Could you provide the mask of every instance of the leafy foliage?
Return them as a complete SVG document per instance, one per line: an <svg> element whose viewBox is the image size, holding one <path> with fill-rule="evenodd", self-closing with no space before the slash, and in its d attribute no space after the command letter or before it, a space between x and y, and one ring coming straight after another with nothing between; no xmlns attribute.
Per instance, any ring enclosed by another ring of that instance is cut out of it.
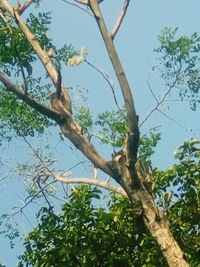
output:
<svg viewBox="0 0 200 267"><path fill-rule="evenodd" d="M80 107L75 117L75 118L79 124L81 128L83 133L87 135L88 137L89 138L91 134L91 130L93 123L92 115L91 114L89 108L85 107L81 106L83 107Z"/></svg>
<svg viewBox="0 0 200 267"><path fill-rule="evenodd" d="M67 65L69 59L73 57L76 53L77 55L77 52L71 44L70 45L66 45L66 43L62 48L57 50L57 56L54 58L56 58L56 62L58 62L62 61Z"/></svg>
<svg viewBox="0 0 200 267"><path fill-rule="evenodd" d="M22 135L27 136L27 135L34 136L35 132L42 133L44 132L45 128L53 124L52 123L52 122L45 117L40 114L32 109L27 105L23 102L19 100L14 96L10 93L3 90L0 90L0 115L1 129L5 131L8 130L13 129L18 135Z"/></svg>
<svg viewBox="0 0 200 267"><path fill-rule="evenodd" d="M156 191L157 198L160 199L160 205L163 205L163 193L171 186L174 192L174 197L169 212L171 227L175 237L184 250L192 266L199 266L198 256L200 252L199 246L200 238L200 227L199 223L200 219L200 171L200 148L199 146L200 142L192 138L190 141L184 142L175 153L175 157L180 161L165 172L157 172L155 175L156 179L155 182L157 186Z"/></svg>
<svg viewBox="0 0 200 267"><path fill-rule="evenodd" d="M147 169L151 170L152 168L151 157L154 153L155 151L155 147L156 147L158 142L161 138L161 134L162 133L158 132L158 128L154 128L150 130L149 133L142 136L141 135L139 149L138 153L138 157L142 162L144 167Z"/></svg>
<svg viewBox="0 0 200 267"><path fill-rule="evenodd" d="M0 36L0 66L7 75L11 76L12 71L14 71L16 76L19 76L21 72L21 68L25 68L28 75L31 75L33 66L32 65L36 60L35 52L30 44L24 36L20 28L16 27L12 19L8 20L6 24L2 18L0 18L0 29L1 27ZM47 13L39 13L38 16L31 14L30 15L26 22L30 29L35 35L40 42L42 47L48 48L52 46L52 40L47 37L48 26L50 22L51 18L50 13L46 12Z"/></svg>
<svg viewBox="0 0 200 267"><path fill-rule="evenodd" d="M7 17L6 18L0 17L0 68L9 76L15 76L18 80L22 75L23 81L22 88L27 90L29 95L37 101L46 105L50 94L50 84L42 85L41 82L41 77L37 78L33 78L33 63L36 62L37 58L32 47L23 34L21 30L17 27L12 19ZM49 119L41 115L29 107L10 93L6 93L2 87L0 90L0 119L1 123L0 132L0 143L3 140L10 140L13 134L12 130L19 135L26 135L34 136L36 132L41 134L46 130L44 129L54 124ZM47 35L51 21L51 12L47 12L43 13L40 13L36 16L31 13L25 22L40 43L43 48L47 51L51 48L54 48L52 41ZM64 45L64 47L57 51L57 56L53 59L58 66L58 60L66 60L66 57L70 57L74 52L73 47Z"/></svg>
<svg viewBox="0 0 200 267"><path fill-rule="evenodd" d="M30 266L93 266L167 266L156 244L150 235L146 230L141 218L135 217L134 213L127 199L113 194L110 197L105 208L98 208L94 200L101 198L102 192L95 187L83 186L77 186L72 192L67 202L62 207L62 211L57 214L53 213L44 207L38 215L39 223L37 227L27 236L25 243L25 253L21 256L21 260ZM169 169L165 171L154 170L155 182L154 193L160 204L161 208L166 209L163 192L167 191L172 184L175 192L173 200L167 208L168 213L172 230L177 240L186 254L187 259L193 267L198 266L199 262L199 236L200 231L199 224L200 219L199 215L200 183L199 185L200 169L200 153L199 142L193 139L184 143L176 153L176 158L180 161Z"/></svg>
<svg viewBox="0 0 200 267"><path fill-rule="evenodd" d="M95 136L100 139L102 143L109 144L111 144L114 148L121 147L124 145L126 136L127 129L126 128L126 122L124 118L124 116L122 116L122 110L118 110L116 111L106 111L102 113L99 114L95 123L97 126L101 126L100 127L99 135Z"/></svg>
<svg viewBox="0 0 200 267"><path fill-rule="evenodd" d="M135 218L127 200L113 195L112 200L107 208L108 210L102 208L98 208L93 204L94 200L100 198L101 192L96 188L91 188L87 186L81 186L74 189L70 197L70 201L63 205L61 213L57 215L46 209L42 209L39 214L40 222L37 228L26 237L25 245L26 251L20 259L32 266L84 266L134 266L132 262L138 263L151 262L156 262L153 258L157 253L149 254L148 258L144 258L145 249L139 255L137 247L142 247L141 240L143 244L147 241L143 240L147 233L137 237L137 228ZM147 239L151 246L155 244L149 236Z"/></svg>
<svg viewBox="0 0 200 267"><path fill-rule="evenodd" d="M198 105L200 101L198 94L200 89L200 58L199 54L200 50L200 38L197 33L192 34L191 37L184 36L176 37L178 29L179 28L173 29L165 27L162 33L159 37L159 40L161 45L158 49L154 50L161 55L159 59L159 69L161 72L161 77L164 79L167 86L176 87L180 90L178 95L183 99L188 99L192 110L196 110Z"/></svg>

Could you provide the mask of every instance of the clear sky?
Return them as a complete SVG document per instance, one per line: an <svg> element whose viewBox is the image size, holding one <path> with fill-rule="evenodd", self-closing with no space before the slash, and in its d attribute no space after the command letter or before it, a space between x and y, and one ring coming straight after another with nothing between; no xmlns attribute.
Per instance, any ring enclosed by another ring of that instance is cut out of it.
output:
<svg viewBox="0 0 200 267"><path fill-rule="evenodd" d="M200 22L199 9L200 11L200 0L136 0L132 0L129 7L125 20L117 36L115 41L117 49L131 86L136 106L141 121L156 104L150 92L147 82L149 80L154 91L157 96L163 95L166 89L162 87L162 82L158 76L152 71L152 66L156 65L156 54L152 51L159 46L157 37L165 26L172 27L179 27L181 34L190 35L194 32L199 32ZM50 34L56 44L60 47L65 43L67 44L72 43L77 50L82 46L87 46L89 51L88 60L109 74L115 85L116 94L120 103L122 103L121 96L118 85L107 54L95 21L94 19L79 9L69 5L60 0L43 0L41 6L42 11L53 11L53 22ZM167 119L159 113L154 113L141 129L142 134L147 132L149 128L159 126L162 133L162 139L157 148L156 154L154 158L154 164L160 167L164 168L170 165L173 161L173 152L183 141L192 137L199 138L200 128L200 114L198 109L196 112L190 110L189 105L184 102L169 102L165 107L166 112L174 121ZM92 69L84 62L81 66L72 68L68 67L62 69L64 80L68 86L78 86L83 87L89 90L88 95L89 105L92 111L96 113L107 109L111 110L115 107L111 91L99 74ZM22 204L22 199L24 199L24 191L20 188L24 185L13 177L6 184L3 182L0 191L0 199L3 211L10 210L13 206ZM57 132L53 132L51 136L52 138L52 145L55 150L62 167L67 169L75 163L77 159L75 151L72 153L67 144L61 152L57 149ZM123 2L122 0L105 0L101 6L110 30L112 29ZM12 250L10 249L7 241L0 239L0 262L4 264L8 267L16 266L17 261L16 256L21 249L19 244ZM23 142L14 142L4 150L0 146L1 154L5 157L10 158L10 162L18 162L18 154L24 155L24 159L29 151L28 148ZM43 148L49 137L35 141L34 145L38 145ZM29 226L23 224L21 227L25 233L30 230ZM34 214L34 210L27 210L26 215ZM110 157L106 154L108 150L103 150L108 159ZM36 9L34 12L40 11Z"/></svg>

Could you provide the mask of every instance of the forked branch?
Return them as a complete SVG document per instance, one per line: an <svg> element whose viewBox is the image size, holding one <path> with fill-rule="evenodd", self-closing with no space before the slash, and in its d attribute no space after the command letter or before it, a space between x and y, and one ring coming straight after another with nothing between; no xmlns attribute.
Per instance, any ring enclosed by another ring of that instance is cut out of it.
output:
<svg viewBox="0 0 200 267"><path fill-rule="evenodd" d="M19 6L19 11L18 11L20 15L35 1L33 0L28 0L24 2L25 3Z"/></svg>
<svg viewBox="0 0 200 267"><path fill-rule="evenodd" d="M89 5L95 17L102 36L111 61L117 77L120 85L124 100L127 114L127 121L128 135L127 139L128 147L127 145L128 164L134 166L137 158L137 154L139 138L139 133L138 122L134 103L130 87L124 71L119 58L112 39L107 29L103 16L99 7L98 0L89 0Z"/></svg>

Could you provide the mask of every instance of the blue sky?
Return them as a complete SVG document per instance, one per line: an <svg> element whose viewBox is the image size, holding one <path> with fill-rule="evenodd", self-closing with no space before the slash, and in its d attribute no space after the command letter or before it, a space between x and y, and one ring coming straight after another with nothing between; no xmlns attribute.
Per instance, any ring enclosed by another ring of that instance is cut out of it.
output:
<svg viewBox="0 0 200 267"><path fill-rule="evenodd" d="M148 77L150 81L153 89L157 96L161 95L165 92L160 79L151 69L156 63L155 59L157 55L152 51L159 46L157 37L165 26L172 27L179 27L180 34L189 35L199 31L200 19L199 13L200 7L200 2L197 0L155 0L151 1L147 0L136 0L131 2L124 22L115 40L116 46L123 65L131 86L137 110L141 120L145 117L148 113L156 104L149 90L147 83ZM67 44L72 43L77 50L82 46L87 46L89 52L87 60L94 64L108 73L115 85L116 94L120 103L122 103L121 94L107 54L95 21L95 20L82 11L67 4L60 0L43 0L40 8L44 11L52 10L53 22L50 34L56 44L60 47L65 43ZM162 133L162 139L157 148L156 154L154 157L154 164L160 167L164 168L170 165L173 161L173 152L183 141L192 137L199 138L200 128L200 115L199 110L195 112L190 110L189 105L184 102L170 102L165 107L167 114L176 121L174 122L155 112L140 130L143 133L147 132L149 128L159 126ZM68 86L80 86L88 89L88 105L94 113L109 109L110 110L115 108L111 91L102 77L85 63L81 65L73 68L67 67L62 69L63 78ZM7 183L2 184L0 199L3 211L9 210L14 206L21 203L25 192L20 188L24 186L24 183L12 177ZM59 164L64 168L68 168L76 162L77 158L76 152L71 152L68 142L61 150L57 148L58 140L57 141L58 132L56 131L51 133L51 144L56 153ZM10 162L18 162L18 154L25 155L20 157L20 161L30 153L28 147L19 140L1 149L1 155L10 159ZM113 27L123 1L117 0L105 0L101 6L107 22L109 29ZM16 266L16 256L21 249L21 245L17 244L15 249L10 250L7 241L0 239L0 261L8 267ZM43 147L50 140L47 136L42 139L35 140L33 145ZM22 233L26 233L31 228L24 223L21 224ZM26 214L31 217L31 214L34 214L34 210L29 210ZM103 150L108 159L110 157L106 154L108 150Z"/></svg>

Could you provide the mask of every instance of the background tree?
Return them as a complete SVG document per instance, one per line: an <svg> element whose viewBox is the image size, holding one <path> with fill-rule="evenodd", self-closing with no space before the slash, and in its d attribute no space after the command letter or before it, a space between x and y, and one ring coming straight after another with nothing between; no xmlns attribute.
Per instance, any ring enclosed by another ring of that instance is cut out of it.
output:
<svg viewBox="0 0 200 267"><path fill-rule="evenodd" d="M109 123L106 119L114 114L101 114L95 124L105 127L102 133L108 136L100 136L100 141L111 143L114 147L114 154L110 160L105 160L95 149L94 136L89 131L92 124L87 109L82 110L82 115L72 115L72 109L70 96L62 81L61 61L68 62L69 58L73 59L77 53L70 47L65 46L59 50L53 45L52 40L47 37L47 26L49 22L49 13L41 14L37 17L31 14L25 23L21 15L33 1L29 1L13 9L7 1L1 0L0 5L1 11L2 33L4 40L2 44L2 51L6 51L3 55L1 61L3 72L0 72L0 79L3 84L2 105L4 109L2 113L3 127L4 132L14 129L18 135L23 135L25 141L30 145L25 136L32 135L36 132L43 132L45 128L53 125L52 121L56 122L60 127L64 136L68 138L94 165L94 179L68 179L69 174L56 174L51 171L37 152L35 153L43 166L42 171L37 173L36 179L38 186L41 186L41 177L44 184L49 176L64 182L79 182L98 185L103 187L128 196L135 213L143 218L145 224L156 241L170 266L188 266L178 245L171 234L168 224L168 216L155 205L151 191L151 179L152 175L146 166L146 162L137 160L138 148L140 139L138 121L130 88L126 76L122 67L113 42L129 5L129 1L125 1L124 6L114 29L110 34L107 29L99 5L102 1L74 1L87 7L97 22L122 91L125 106L124 110L120 108L115 97L118 112L113 115L123 118L123 123ZM175 85L180 84L182 65L186 63L187 55L190 51L191 44L186 41L174 43L181 50L186 48L190 50L180 53L181 65L177 70L172 61L170 66L166 66L168 71L172 69L169 80L162 74L169 89L161 100L156 99L158 108ZM40 80L33 78L33 67L37 57L42 63L52 84L41 87ZM120 187L112 185L106 181L97 180L96 169L100 169L118 183ZM18 78L20 74L24 83L21 86L12 82L11 70ZM107 75L103 72L98 70L106 79L115 95L112 85ZM195 85L198 81L198 77L192 75ZM120 143L115 143L119 134L121 138ZM174 50L170 55L174 58ZM20 118L21 124L19 128L18 122ZM196 67L193 63L190 68ZM116 152L117 147L122 149ZM172 44L171 40L166 46ZM42 188L39 193L44 193ZM8 105L11 98L12 103ZM47 91L42 92L42 88Z"/></svg>

